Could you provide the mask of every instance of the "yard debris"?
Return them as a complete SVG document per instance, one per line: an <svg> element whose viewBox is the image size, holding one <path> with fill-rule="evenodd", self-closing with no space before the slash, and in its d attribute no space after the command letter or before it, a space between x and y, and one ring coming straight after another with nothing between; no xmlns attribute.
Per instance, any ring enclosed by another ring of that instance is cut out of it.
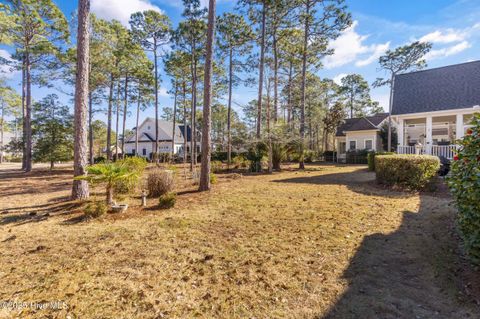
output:
<svg viewBox="0 0 480 319"><path fill-rule="evenodd" d="M18 237L15 235L11 235L13 236L10 236L3 240L2 242L6 242L11 241L16 239Z"/></svg>

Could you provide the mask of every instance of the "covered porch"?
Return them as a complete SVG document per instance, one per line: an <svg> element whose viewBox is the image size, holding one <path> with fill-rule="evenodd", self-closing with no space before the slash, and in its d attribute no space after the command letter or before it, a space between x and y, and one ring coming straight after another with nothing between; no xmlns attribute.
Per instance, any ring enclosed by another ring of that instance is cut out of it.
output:
<svg viewBox="0 0 480 319"><path fill-rule="evenodd" d="M468 114L463 113L453 114L442 114L434 115L428 114L424 116L410 117L397 117L396 121L397 123L398 141L397 154L425 154L444 157L450 159L454 158L456 147L456 141L464 136L466 131L469 127L473 116L473 112Z"/></svg>

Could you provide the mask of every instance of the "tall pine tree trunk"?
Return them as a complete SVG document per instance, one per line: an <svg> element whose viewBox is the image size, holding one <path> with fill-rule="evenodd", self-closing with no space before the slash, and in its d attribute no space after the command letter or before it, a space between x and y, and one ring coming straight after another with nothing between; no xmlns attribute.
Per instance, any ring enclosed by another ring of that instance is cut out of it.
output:
<svg viewBox="0 0 480 319"><path fill-rule="evenodd" d="M268 149L268 173L272 173L273 171L273 158L272 149L271 128L271 101L270 97L271 85L271 79L267 77L267 84L266 111L266 125Z"/></svg>
<svg viewBox="0 0 480 319"><path fill-rule="evenodd" d="M208 22L207 41L204 83L204 96L203 119L202 144L202 152L201 169L199 191L206 191L210 190L210 173L211 169L210 165L211 157L211 110L212 88L212 75L213 71L212 64L214 45L215 23L215 0L209 0Z"/></svg>
<svg viewBox="0 0 480 319"><path fill-rule="evenodd" d="M158 70L158 66L157 47L156 38L154 38L154 68L155 76L154 74L155 82L154 80L155 88L155 141L154 146L155 144L155 150L154 150L152 155L155 157L153 159L158 165L159 161L158 151L159 147L158 138L159 133L158 120Z"/></svg>
<svg viewBox="0 0 480 319"><path fill-rule="evenodd" d="M299 169L305 169L304 158L304 154L305 132L305 115L306 93L306 83L307 55L309 35L309 28L310 3L311 2L307 1L306 6L306 11L304 25L304 39L302 57L302 68L301 91L301 99L300 122L300 128L301 150L300 148L301 155L299 163Z"/></svg>
<svg viewBox="0 0 480 319"><path fill-rule="evenodd" d="M116 103L116 129L115 134L116 132L115 145L115 160L118 160L118 148L119 130L119 126L120 106L120 97L121 85L119 80L117 88Z"/></svg>
<svg viewBox="0 0 480 319"><path fill-rule="evenodd" d="M278 63L278 55L277 40L276 29L273 34L273 45L274 65L274 98L273 117L274 123L276 123L278 119Z"/></svg>
<svg viewBox="0 0 480 319"><path fill-rule="evenodd" d="M172 164L174 162L175 150L175 140L176 134L175 136L176 130L176 120L177 106L178 86L176 80L175 83L174 102L173 114L172 125L173 123L172 134L172 141L171 160Z"/></svg>
<svg viewBox="0 0 480 319"><path fill-rule="evenodd" d="M31 116L31 105L32 101L31 90L31 71L30 56L27 51L26 58L26 103L25 126L25 171L29 173L32 169L32 137Z"/></svg>
<svg viewBox="0 0 480 319"><path fill-rule="evenodd" d="M227 122L227 165L228 169L230 169L231 161L232 163L231 154L232 150L231 135L231 115L232 101L233 79L233 50L234 49L230 48L229 53L229 78L228 95L228 99Z"/></svg>
<svg viewBox="0 0 480 319"><path fill-rule="evenodd" d="M264 70L265 50L265 40L266 28L266 15L267 7L266 0L262 0L262 6L263 4L262 13L261 38L260 49L259 74L259 87L258 91L257 112L256 130L256 134L257 140L261 138L262 109L263 87Z"/></svg>
<svg viewBox="0 0 480 319"><path fill-rule="evenodd" d="M113 100L114 82L114 78L113 74L110 75L109 96L107 114L107 135L106 148L106 152L107 162L111 160L112 158L111 146L112 124L112 118Z"/></svg>
<svg viewBox="0 0 480 319"><path fill-rule="evenodd" d="M121 145L122 155L123 159L125 156L125 136L126 124L126 120L128 105L128 83L129 85L128 79L128 75L127 73L125 79L124 98L124 102L122 130L122 141Z"/></svg>
<svg viewBox="0 0 480 319"><path fill-rule="evenodd" d="M2 103L2 109L0 121L1 128L0 133L0 163L3 163L4 161L4 130L5 112L5 106L3 102Z"/></svg>
<svg viewBox="0 0 480 319"><path fill-rule="evenodd" d="M81 176L86 174L87 158L87 118L88 102L89 80L89 26L90 4L90 0L79 0L78 17L77 48L77 67L75 91L75 104L74 127L75 132L74 151L74 177ZM72 190L72 199L76 200L81 199L85 199L89 197L89 190L87 181L78 180L74 180Z"/></svg>
<svg viewBox="0 0 480 319"><path fill-rule="evenodd" d="M26 76L25 57L25 53L22 57L22 111L22 170L26 170L26 119Z"/></svg>
<svg viewBox="0 0 480 319"><path fill-rule="evenodd" d="M139 117L140 113L141 97L140 82L139 80L138 87L138 91L136 117L135 139L135 155L138 156L139 156L138 148L139 140L139 130L138 132L139 126Z"/></svg>
<svg viewBox="0 0 480 319"><path fill-rule="evenodd" d="M93 121L93 101L92 94L93 93L89 92L88 97L89 103L88 101L89 107L88 115L89 119L88 121L89 137L89 161L90 165L94 165L94 151L93 146L94 136L92 123Z"/></svg>
<svg viewBox="0 0 480 319"><path fill-rule="evenodd" d="M292 87L293 67L293 63L291 60L289 66L288 84L287 109L287 119L288 127L291 128L292 114Z"/></svg>
<svg viewBox="0 0 480 319"><path fill-rule="evenodd" d="M190 149L190 171L194 172L193 171L195 163L194 157L195 155L195 151L194 149L196 137L195 135L196 131L195 129L196 123L195 124L196 116L196 59L195 52L196 46L195 41L193 41L192 44L191 67L192 84L191 117L191 126Z"/></svg>
<svg viewBox="0 0 480 319"><path fill-rule="evenodd" d="M182 85L183 87L183 112L184 110L183 119L184 130L183 133L183 162L184 168L187 161L187 155L188 141L187 137L188 132L187 127L187 123L186 94L186 85L184 81Z"/></svg>

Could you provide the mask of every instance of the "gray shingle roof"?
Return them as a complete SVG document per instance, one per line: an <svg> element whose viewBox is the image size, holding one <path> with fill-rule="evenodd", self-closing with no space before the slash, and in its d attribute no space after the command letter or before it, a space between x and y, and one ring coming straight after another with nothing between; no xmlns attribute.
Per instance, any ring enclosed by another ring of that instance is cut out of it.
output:
<svg viewBox="0 0 480 319"><path fill-rule="evenodd" d="M459 64L432 69L397 75L395 79L392 113L394 115L437 111L470 108L476 105L480 105L480 61Z"/></svg>
<svg viewBox="0 0 480 319"><path fill-rule="evenodd" d="M378 113L378 114L371 116L358 118L346 119L345 122L338 127L337 130L336 136L345 136L345 132L352 131L375 130L379 128L378 126L382 121L388 117L388 113Z"/></svg>

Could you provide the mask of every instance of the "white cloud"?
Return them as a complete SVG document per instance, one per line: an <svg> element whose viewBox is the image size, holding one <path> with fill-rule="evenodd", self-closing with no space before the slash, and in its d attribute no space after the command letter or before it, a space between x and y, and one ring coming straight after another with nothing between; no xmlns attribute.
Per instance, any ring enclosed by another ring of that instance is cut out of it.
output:
<svg viewBox="0 0 480 319"><path fill-rule="evenodd" d="M343 78L349 74L343 73L341 73L337 75L333 78L334 83L339 84L337 85L341 85L341 82L342 78Z"/></svg>
<svg viewBox="0 0 480 319"><path fill-rule="evenodd" d="M426 54L425 59L429 60L446 57L454 55L459 53L471 47L472 46L468 41L464 41L462 42L457 44L449 47L433 50Z"/></svg>
<svg viewBox="0 0 480 319"><path fill-rule="evenodd" d="M375 45L373 47L373 52L368 58L361 60L359 60L354 64L358 67L362 67L370 64L378 60L378 58L384 54L389 48L390 46L390 42L386 42L388 43Z"/></svg>
<svg viewBox="0 0 480 319"><path fill-rule="evenodd" d="M461 29L454 29L450 28L442 30L436 30L425 35L419 39L419 41L430 42L436 45L444 46L430 51L425 57L428 60L443 58L457 54L466 50L472 47L472 45L469 39L477 36L480 29L480 23L473 24L473 26Z"/></svg>
<svg viewBox="0 0 480 319"><path fill-rule="evenodd" d="M159 12L163 12L160 8L154 5L147 0L92 0L91 8L94 13L98 15L98 17L108 20L115 19L119 21L124 25L128 27L131 14L136 12L148 10L154 10Z"/></svg>
<svg viewBox="0 0 480 319"><path fill-rule="evenodd" d="M362 54L364 58L356 62L356 66L361 67L372 63L389 48L390 43L381 44L363 45L364 41L370 36L366 35L361 35L356 32L355 29L358 25L358 21L354 21L351 27L344 31L340 37L330 43L329 48L334 50L334 54L325 58L324 63L326 68L330 69L348 64L357 60Z"/></svg>
<svg viewBox="0 0 480 319"><path fill-rule="evenodd" d="M12 70L10 66L6 65L0 65L0 76L7 78L11 78L19 71L13 70ZM8 51L1 49L0 50L0 57L8 61L13 61L11 57L11 55Z"/></svg>
<svg viewBox="0 0 480 319"><path fill-rule="evenodd" d="M423 42L440 43L449 43L462 41L466 38L466 33L464 31L452 29L448 29L444 31L437 30L433 32L427 34L420 38L419 41Z"/></svg>
<svg viewBox="0 0 480 319"><path fill-rule="evenodd" d="M158 92L159 96L162 97L168 97L170 96L167 89L163 87L160 87L159 91Z"/></svg>

